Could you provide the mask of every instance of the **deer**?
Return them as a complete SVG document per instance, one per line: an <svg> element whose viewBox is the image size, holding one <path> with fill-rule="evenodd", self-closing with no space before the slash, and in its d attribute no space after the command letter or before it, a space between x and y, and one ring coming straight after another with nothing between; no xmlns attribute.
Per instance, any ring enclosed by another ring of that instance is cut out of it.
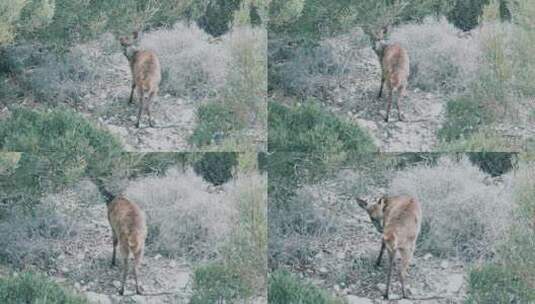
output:
<svg viewBox="0 0 535 304"><path fill-rule="evenodd" d="M137 93L139 101L139 108L137 116L136 128L140 128L140 120L145 107L145 105L149 120L149 126L154 128L154 123L151 116L150 107L152 101L158 93L161 80L161 69L159 59L155 52L148 50L143 50L139 49L139 32L134 30L132 39L125 36L119 38L123 53L129 63L133 80L129 100L129 104L133 103L134 90L137 88ZM147 92L148 96L145 104L145 92Z"/></svg>
<svg viewBox="0 0 535 304"><path fill-rule="evenodd" d="M377 30L367 30L372 42L372 48L379 58L382 72L381 83L377 99L382 97L383 88L386 82L386 87L388 94L385 122L389 122L389 116L394 97L396 94L395 102L398 113L398 117L399 121L403 121L403 116L400 110L399 104L401 99L406 96L406 92L410 70L410 65L409 56L407 50L398 43L386 44L385 39L390 26L384 26Z"/></svg>
<svg viewBox="0 0 535 304"><path fill-rule="evenodd" d="M107 213L108 219L112 232L113 247L112 258L110 268L116 267L116 251L118 245L123 261L123 265L121 285L119 292L120 295L124 295L125 286L128 270L128 261L131 252L134 259L134 264L133 271L136 288L136 294L141 295L143 290L138 281L139 268L142 262L145 242L147 235L147 227L144 213L137 204L127 198L122 194L115 196L110 192L105 189L101 183L97 183L98 190L104 197L107 207Z"/></svg>
<svg viewBox="0 0 535 304"><path fill-rule="evenodd" d="M398 251L401 257L400 277L403 298L407 298L405 287L408 271L416 245L416 241L420 230L422 215L420 204L415 198L408 196L382 196L375 204L368 204L368 202L359 198L356 199L359 206L366 210L374 226L382 235L382 240L379 255L375 264L379 268L386 247L389 257L389 264L388 268L386 290L384 296L385 300L389 298L389 294L392 271L394 267L394 259Z"/></svg>

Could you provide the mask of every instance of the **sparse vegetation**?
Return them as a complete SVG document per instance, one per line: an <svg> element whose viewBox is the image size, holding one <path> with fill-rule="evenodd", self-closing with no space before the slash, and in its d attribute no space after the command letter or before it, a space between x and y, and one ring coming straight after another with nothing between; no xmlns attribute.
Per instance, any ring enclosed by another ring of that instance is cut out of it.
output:
<svg viewBox="0 0 535 304"><path fill-rule="evenodd" d="M7 304L30 303L65 304L88 304L89 302L83 297L61 286L43 275L29 272L25 272L9 277L0 277L0 298L2 302Z"/></svg>
<svg viewBox="0 0 535 304"><path fill-rule="evenodd" d="M340 152L374 152L376 149L372 140L367 133L358 127L344 121L332 114L326 113L318 106L313 104L309 104L301 106L290 107L284 106L274 101L269 103L269 150L274 151L317 152L329 152L333 153Z"/></svg>
<svg viewBox="0 0 535 304"><path fill-rule="evenodd" d="M343 300L334 297L309 283L302 282L293 275L285 271L278 271L270 274L269 287L269 303L280 304L286 303L291 304L340 304L344 303Z"/></svg>

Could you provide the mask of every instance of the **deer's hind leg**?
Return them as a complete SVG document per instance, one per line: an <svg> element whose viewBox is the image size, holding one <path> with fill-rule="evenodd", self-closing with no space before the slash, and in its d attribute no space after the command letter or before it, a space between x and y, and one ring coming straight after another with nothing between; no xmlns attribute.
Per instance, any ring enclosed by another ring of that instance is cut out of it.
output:
<svg viewBox="0 0 535 304"><path fill-rule="evenodd" d="M119 295L124 295L125 286L127 277L128 269L128 264L129 250L128 245L124 245L122 241L121 246L121 254L123 258L123 267L122 278L121 287L119 291Z"/></svg>
<svg viewBox="0 0 535 304"><path fill-rule="evenodd" d="M411 259L412 261L413 249L411 248L408 249L404 248L400 248L399 251L400 251L401 261L400 274L400 278L402 289L402 294L403 298L407 297L406 293L405 284L407 278L408 270L410 265Z"/></svg>
<svg viewBox="0 0 535 304"><path fill-rule="evenodd" d="M139 87L138 86L139 104L138 113L137 117L136 128L138 128L140 127L140 123L141 117L143 113L144 105L144 95L143 88Z"/></svg>
<svg viewBox="0 0 535 304"><path fill-rule="evenodd" d="M133 99L134 91L136 87L136 85L134 81L131 88L131 91L129 99L129 104L132 104L133 103Z"/></svg>
<svg viewBox="0 0 535 304"><path fill-rule="evenodd" d="M391 109L393 96L394 95L392 90L389 88L388 87L389 94L388 92L387 104L386 113L385 122L388 122L389 118L389 114Z"/></svg>
<svg viewBox="0 0 535 304"><path fill-rule="evenodd" d="M388 250L389 258L389 266L387 275L387 279L386 290L384 296L385 300L389 298L389 292L391 280L392 272L392 270L395 265L394 266L395 251Z"/></svg>
<svg viewBox="0 0 535 304"><path fill-rule="evenodd" d="M377 259L376 264L377 267L380 266L382 259L383 254L385 249L385 243L383 239L382 241L379 255Z"/></svg>
<svg viewBox="0 0 535 304"><path fill-rule="evenodd" d="M141 264L143 256L143 248L137 252L134 253L134 267L133 269L135 282L136 288L136 293L140 295L142 294L143 290L142 286L138 283L138 276L139 268Z"/></svg>
<svg viewBox="0 0 535 304"><path fill-rule="evenodd" d="M150 109L152 102L156 93L155 91L151 91L147 99L146 105L146 109L148 116L149 121L149 125L150 127L154 127L155 125L153 120L152 119Z"/></svg>
<svg viewBox="0 0 535 304"><path fill-rule="evenodd" d="M111 263L111 267L115 266L116 264L116 250L118 243L118 239L116 233L115 233L112 228L113 247L112 259Z"/></svg>

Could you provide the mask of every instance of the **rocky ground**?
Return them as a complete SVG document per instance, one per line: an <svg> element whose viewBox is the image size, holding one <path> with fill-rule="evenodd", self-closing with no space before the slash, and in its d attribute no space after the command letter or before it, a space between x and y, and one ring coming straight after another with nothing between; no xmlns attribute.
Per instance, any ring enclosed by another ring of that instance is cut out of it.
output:
<svg viewBox="0 0 535 304"><path fill-rule="evenodd" d="M355 57L359 58L359 62L354 62L353 72L341 79L338 84L327 94L327 98L323 99L327 106L335 112L367 130L379 148L381 152L412 152L431 151L437 142L436 133L441 126L444 119L444 107L446 102L445 97L438 94L424 92L409 85L406 96L400 101L400 108L405 120L399 121L397 115L397 111L393 103L389 123L383 121L386 115L387 93L385 88L382 98L377 98L380 84L381 69L375 53L369 48L364 48L356 52Z"/></svg>
<svg viewBox="0 0 535 304"><path fill-rule="evenodd" d="M60 207L65 212L80 219L76 224L77 236L60 242L61 254L55 261L57 268L49 269L48 274L57 281L73 287L87 296L91 303L100 304L147 303L187 303L191 289L191 268L185 261L167 258L153 252L148 243L139 276L144 291L144 295L136 295L132 273L130 269L124 296L119 296L118 291L122 266L121 259L116 267L110 268L112 252L111 232L107 219L106 207L104 203L85 204L75 200L62 198ZM133 260L130 260L130 268ZM72 204L68 204L69 200Z"/></svg>
<svg viewBox="0 0 535 304"><path fill-rule="evenodd" d="M463 299L466 293L466 265L454 258L441 258L427 252L416 251L409 272L408 279L409 299L401 299L401 286L397 270L393 272L392 282L389 301L382 298L386 287L387 256L386 252L380 267L374 266L379 252L381 236L374 227L365 211L328 189L322 188L318 197L318 201L324 200L319 207L329 214L336 223L336 232L317 238L308 249L316 253L303 269L299 269L298 274L315 285L326 289L333 294L346 299L349 304L416 303L435 303L440 304L463 303ZM400 263L397 256L396 265Z"/></svg>

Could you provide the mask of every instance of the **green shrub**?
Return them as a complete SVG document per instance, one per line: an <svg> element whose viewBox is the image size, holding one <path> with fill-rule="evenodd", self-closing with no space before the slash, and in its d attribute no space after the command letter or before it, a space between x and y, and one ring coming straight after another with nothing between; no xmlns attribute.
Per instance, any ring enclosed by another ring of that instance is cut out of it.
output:
<svg viewBox="0 0 535 304"><path fill-rule="evenodd" d="M442 127L438 132L438 136L442 141L449 142L467 137L478 130L482 124L487 123L490 119L486 111L479 102L465 96L461 96L456 98L449 100L446 106L446 118Z"/></svg>
<svg viewBox="0 0 535 304"><path fill-rule="evenodd" d="M30 95L38 102L55 104L63 102L79 102L84 95L92 88L99 72L94 58L84 53L79 49L74 49L67 53L58 55L38 44L31 43L4 47L0 51L0 66L2 72L12 77L16 86L5 88L13 90L20 95Z"/></svg>
<svg viewBox="0 0 535 304"><path fill-rule="evenodd" d="M194 169L197 174L203 177L203 179L217 186L225 183L230 180L233 176L233 169L237 166L238 162L237 158L237 154L233 152L219 152L215 153L211 152L208 152L203 154L202 158L193 165Z"/></svg>
<svg viewBox="0 0 535 304"><path fill-rule="evenodd" d="M269 123L268 146L270 151L313 152L371 152L378 150L369 135L359 127L343 121L318 106L311 104L294 107L287 107L275 102L269 102Z"/></svg>
<svg viewBox="0 0 535 304"><path fill-rule="evenodd" d="M470 272L468 282L468 295L465 303L470 304L487 304L530 303L535 300L535 292L513 272L507 267L493 264L489 264L482 267L474 269Z"/></svg>
<svg viewBox="0 0 535 304"><path fill-rule="evenodd" d="M192 304L215 303L222 300L226 303L236 303L239 299L243 299L250 296L250 288L247 282L241 277L236 269L232 269L220 263L215 262L210 264L201 266L196 268L193 275L193 292L190 302Z"/></svg>
<svg viewBox="0 0 535 304"><path fill-rule="evenodd" d="M200 147L215 143L222 142L223 138L227 137L234 131L240 129L242 125L234 113L222 103L211 102L211 103L202 105L198 108L196 113L197 117L197 125L193 133L189 139L190 143Z"/></svg>
<svg viewBox="0 0 535 304"><path fill-rule="evenodd" d="M505 174L505 173L510 171L513 167L514 158L514 154L510 153L492 152L483 152L479 153L468 153L468 156L471 162L478 166L482 171L489 174L494 177Z"/></svg>
<svg viewBox="0 0 535 304"><path fill-rule="evenodd" d="M268 302L274 304L340 304L344 303L343 300L333 297L326 292L308 283L301 282L291 274L285 271L278 270L269 276Z"/></svg>
<svg viewBox="0 0 535 304"><path fill-rule="evenodd" d="M495 132L487 130L481 130L475 133L471 134L466 138L464 138L450 142L445 142L439 145L436 150L443 152L514 152L520 150L518 143L513 143L506 140L506 139Z"/></svg>
<svg viewBox="0 0 535 304"><path fill-rule="evenodd" d="M6 188L11 191L25 193L25 189L36 189L38 193L42 191L57 189L62 186L70 185L85 176L98 177L107 175L111 173L118 157L121 153L121 147L118 141L106 131L96 127L82 116L69 110L55 110L44 112L22 108L18 108L13 110L10 116L2 121L0 125L0 150L28 152L23 154L15 178L7 181Z"/></svg>
<svg viewBox="0 0 535 304"><path fill-rule="evenodd" d="M66 289L56 283L43 275L28 272L24 272L12 277L0 278L0 300L4 303L8 304L31 303L62 304L85 304L89 303L84 297L77 295L73 292Z"/></svg>

